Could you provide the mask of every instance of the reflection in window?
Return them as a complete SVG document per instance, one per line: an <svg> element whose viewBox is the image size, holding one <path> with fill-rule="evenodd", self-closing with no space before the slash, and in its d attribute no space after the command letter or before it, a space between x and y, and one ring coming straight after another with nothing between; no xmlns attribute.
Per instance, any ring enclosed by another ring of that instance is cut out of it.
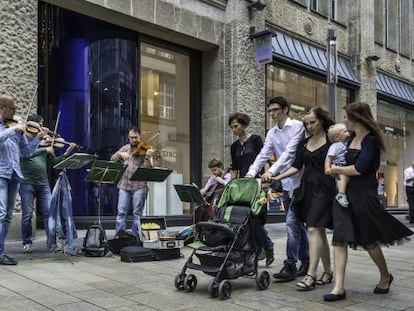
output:
<svg viewBox="0 0 414 311"><path fill-rule="evenodd" d="M165 183L150 183L150 190L147 213L149 215L177 215L190 212L189 206L185 205L179 200L172 184L190 183L190 114L189 69L190 65L189 56L146 43L141 44L141 79L140 84L141 96L140 100L141 106L141 129L143 140L153 139L149 142L160 156L155 161L154 165L166 167L174 171Z"/></svg>
<svg viewBox="0 0 414 311"><path fill-rule="evenodd" d="M385 189L387 196L387 206L393 208L402 207L407 208L402 174L404 169L410 165L413 160L411 152L414 148L414 138L410 129L414 129L414 115L410 110L400 107L397 110L395 105L383 100L378 100L377 113L377 119L383 132L386 148L386 152L382 154L380 171L384 173Z"/></svg>
<svg viewBox="0 0 414 311"><path fill-rule="evenodd" d="M326 83L322 81L313 79L298 72L292 71L279 66L269 65L267 67L266 97L267 101L271 98L277 96L284 96L291 105L291 111L290 115L292 118L301 119L305 109L315 106L319 106L327 110L328 108L328 87ZM351 90L343 87L337 86L337 105L338 109L337 114L337 119L340 120L341 112L341 108L351 101ZM268 128L272 126L270 115L267 124Z"/></svg>

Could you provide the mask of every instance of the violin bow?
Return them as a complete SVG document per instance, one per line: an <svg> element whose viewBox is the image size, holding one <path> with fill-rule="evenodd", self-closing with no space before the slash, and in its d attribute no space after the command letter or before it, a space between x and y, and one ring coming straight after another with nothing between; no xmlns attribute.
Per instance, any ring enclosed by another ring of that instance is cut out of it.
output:
<svg viewBox="0 0 414 311"><path fill-rule="evenodd" d="M148 143L151 141L160 134L160 130L158 130L155 134L148 139L147 142Z"/></svg>
<svg viewBox="0 0 414 311"><path fill-rule="evenodd" d="M25 118L26 123L29 116L34 103L34 101L36 97L38 88L38 84L36 84L36 86L34 90L33 95L30 102L29 103L29 104Z"/></svg>
<svg viewBox="0 0 414 311"><path fill-rule="evenodd" d="M160 134L160 130L158 130L155 134L148 139L147 142L148 143L151 141ZM151 155L150 162L151 166L153 166L153 158Z"/></svg>
<svg viewBox="0 0 414 311"><path fill-rule="evenodd" d="M51 143L51 147L53 147L55 140L56 136L59 123L60 119L61 111L59 110L58 112L56 121L55 126L53 131L53 135Z"/></svg>

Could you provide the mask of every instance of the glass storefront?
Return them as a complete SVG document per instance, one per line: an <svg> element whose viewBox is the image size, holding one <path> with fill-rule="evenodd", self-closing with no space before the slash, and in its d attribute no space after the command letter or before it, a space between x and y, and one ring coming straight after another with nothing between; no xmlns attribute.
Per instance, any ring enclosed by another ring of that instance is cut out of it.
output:
<svg viewBox="0 0 414 311"><path fill-rule="evenodd" d="M304 112L307 108L318 106L328 110L328 85L323 80L319 80L303 73L278 65L267 65L266 80L266 103L273 97L278 96L284 96L291 105L290 113L289 115L291 118L301 120ZM341 108L351 101L353 96L352 89L346 88L342 86L337 86L337 115L337 120L341 120ZM272 127L273 125L269 115L267 115L266 126L266 130Z"/></svg>
<svg viewBox="0 0 414 311"><path fill-rule="evenodd" d="M140 102L141 112L140 110L142 134L144 140L151 140L150 143L156 151L154 165L165 167L174 170L164 183L150 183L150 190L147 213L151 215L179 215L190 212L187 204L183 210L183 203L179 200L173 185L177 184L188 183L190 179L190 100L189 93L190 65L189 56L142 42L141 47L140 75L141 79L140 86L141 93Z"/></svg>
<svg viewBox="0 0 414 311"><path fill-rule="evenodd" d="M141 138L154 147L156 153L154 165L170 168L173 172L164 183L150 183L150 190L146 211L147 215L182 215L190 212L190 207L180 201L172 185L197 181L197 171L195 163L190 158L190 147L192 139L199 141L198 137L190 138L190 126L194 133L200 133L199 122L190 123L191 92L198 92L190 80L191 65L198 64L191 51L149 38L141 38L139 34L102 21L44 3L40 3L39 8L39 65L39 104L38 113L43 115L48 126L54 128L59 115L58 132L68 141L73 141L84 147L79 152L97 155L98 159L106 160L124 144L128 141L127 134L130 126L136 126L141 129ZM101 215L115 216L117 212L117 185L100 185L84 181L90 165L80 169L67 171L73 191L73 208L74 216L96 216L100 205ZM54 181L58 172L51 170L51 180Z"/></svg>
<svg viewBox="0 0 414 311"><path fill-rule="evenodd" d="M414 138L408 129L414 128L414 114L412 109L408 109L404 107L399 106L379 98L377 110L377 119L384 134L386 149L381 158L382 159L381 166L379 170L379 181L383 184L382 189L383 202L389 208L408 208L403 180L403 173L405 168L409 167L414 159Z"/></svg>

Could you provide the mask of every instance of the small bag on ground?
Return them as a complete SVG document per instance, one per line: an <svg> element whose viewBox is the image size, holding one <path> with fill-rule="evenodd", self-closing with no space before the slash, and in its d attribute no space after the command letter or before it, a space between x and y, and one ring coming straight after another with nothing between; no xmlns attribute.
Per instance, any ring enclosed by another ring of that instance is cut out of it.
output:
<svg viewBox="0 0 414 311"><path fill-rule="evenodd" d="M108 245L107 243L108 250L115 254L119 255L122 248L129 246L142 246L142 243L139 237L140 236L135 235L131 232L123 230L120 230L115 238L108 240Z"/></svg>
<svg viewBox="0 0 414 311"><path fill-rule="evenodd" d="M89 227L87 231L83 242L83 246L82 250L85 256L94 257L104 257L107 253L107 239L105 231L101 224L96 224Z"/></svg>

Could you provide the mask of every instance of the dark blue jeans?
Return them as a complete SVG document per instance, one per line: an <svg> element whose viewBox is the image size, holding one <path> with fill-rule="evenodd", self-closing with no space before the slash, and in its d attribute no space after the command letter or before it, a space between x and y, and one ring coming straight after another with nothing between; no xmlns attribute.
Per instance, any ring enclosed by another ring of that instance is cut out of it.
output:
<svg viewBox="0 0 414 311"><path fill-rule="evenodd" d="M17 193L18 191L20 179L14 176L10 179L0 177L0 257L4 257L4 251L5 241L11 221Z"/></svg>
<svg viewBox="0 0 414 311"><path fill-rule="evenodd" d="M309 264L309 241L306 227L305 227L304 223L298 221L295 214L289 207L291 201L288 191L284 191L283 196L284 205L286 213L287 244L286 247L287 258L284 262L285 265L295 265L299 259L302 263Z"/></svg>
<svg viewBox="0 0 414 311"><path fill-rule="evenodd" d="M40 208L42 213L43 223L45 230L47 238L47 244L48 248L50 247L49 242L49 234L48 225L49 213L51 197L51 193L49 185L37 185L25 184L21 183L19 193L20 194L22 206L22 217L21 221L22 239L23 245L28 244L32 244L32 218L34 206L34 199Z"/></svg>

